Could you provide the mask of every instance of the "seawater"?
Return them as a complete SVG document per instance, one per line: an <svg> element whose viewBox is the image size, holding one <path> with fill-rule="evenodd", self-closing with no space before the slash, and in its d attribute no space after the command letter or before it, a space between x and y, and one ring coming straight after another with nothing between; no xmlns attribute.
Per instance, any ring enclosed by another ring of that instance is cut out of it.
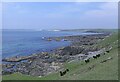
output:
<svg viewBox="0 0 120 82"><path fill-rule="evenodd" d="M18 31L12 30L3 30L2 33L2 58L10 57L15 56L21 56L30 55L34 53L38 53L44 51L49 51L57 48L66 46L70 45L70 42L68 41L49 41L43 40L43 37L57 37L64 36L77 35L94 34L92 33L84 33L80 32L66 31L23 31L25 30L21 31L17 30Z"/></svg>

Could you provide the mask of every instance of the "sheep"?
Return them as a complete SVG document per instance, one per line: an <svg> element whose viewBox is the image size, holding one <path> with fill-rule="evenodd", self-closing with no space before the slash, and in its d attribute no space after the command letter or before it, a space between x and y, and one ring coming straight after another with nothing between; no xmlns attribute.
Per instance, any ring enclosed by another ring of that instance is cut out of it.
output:
<svg viewBox="0 0 120 82"><path fill-rule="evenodd" d="M60 72L60 76L63 76L63 74L61 70Z"/></svg>
<svg viewBox="0 0 120 82"><path fill-rule="evenodd" d="M108 51L110 50L106 51L108 53L111 51Z"/></svg>
<svg viewBox="0 0 120 82"><path fill-rule="evenodd" d="M60 76L64 76L69 70L70 69L66 69L66 70L62 72L61 70L60 72Z"/></svg>
<svg viewBox="0 0 120 82"><path fill-rule="evenodd" d="M63 75L64 75L68 72L66 71L67 70L63 71Z"/></svg>
<svg viewBox="0 0 120 82"><path fill-rule="evenodd" d="M69 70L70 69L66 69L67 73Z"/></svg>
<svg viewBox="0 0 120 82"><path fill-rule="evenodd" d="M85 62L88 63L89 61L89 59L86 59Z"/></svg>
<svg viewBox="0 0 120 82"><path fill-rule="evenodd" d="M94 59L97 59L97 56L93 56Z"/></svg>
<svg viewBox="0 0 120 82"><path fill-rule="evenodd" d="M99 54L97 55L96 56L96 57L100 57L100 54Z"/></svg>

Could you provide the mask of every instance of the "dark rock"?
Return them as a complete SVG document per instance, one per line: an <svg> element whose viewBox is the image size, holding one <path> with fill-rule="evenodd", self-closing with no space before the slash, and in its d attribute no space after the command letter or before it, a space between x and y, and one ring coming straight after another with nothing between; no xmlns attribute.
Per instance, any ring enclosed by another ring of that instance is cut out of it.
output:
<svg viewBox="0 0 120 82"><path fill-rule="evenodd" d="M43 69L41 68L33 68L29 73L30 75L35 76L43 76L44 74Z"/></svg>
<svg viewBox="0 0 120 82"><path fill-rule="evenodd" d="M5 75L12 74L16 71L13 69L5 69L7 70L3 69L2 71L2 75Z"/></svg>

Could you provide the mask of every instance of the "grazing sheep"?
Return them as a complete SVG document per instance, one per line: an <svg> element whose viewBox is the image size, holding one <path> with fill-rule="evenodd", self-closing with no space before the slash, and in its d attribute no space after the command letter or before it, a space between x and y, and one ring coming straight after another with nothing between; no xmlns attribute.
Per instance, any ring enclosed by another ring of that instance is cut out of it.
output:
<svg viewBox="0 0 120 82"><path fill-rule="evenodd" d="M111 51L108 51L110 50L106 51L108 53Z"/></svg>
<svg viewBox="0 0 120 82"><path fill-rule="evenodd" d="M70 69L66 69L67 73L69 70Z"/></svg>
<svg viewBox="0 0 120 82"><path fill-rule="evenodd" d="M90 62L89 61L89 59L85 60L86 63Z"/></svg>
<svg viewBox="0 0 120 82"><path fill-rule="evenodd" d="M66 71L67 70L63 71L63 75L64 75L68 72Z"/></svg>
<svg viewBox="0 0 120 82"><path fill-rule="evenodd" d="M62 72L61 70L60 72L60 76L64 76L69 70L70 69L66 69L66 70Z"/></svg>
<svg viewBox="0 0 120 82"><path fill-rule="evenodd" d="M61 70L60 72L60 76L63 76L63 74Z"/></svg>
<svg viewBox="0 0 120 82"><path fill-rule="evenodd" d="M96 57L100 57L100 54L99 54L97 55L96 56Z"/></svg>
<svg viewBox="0 0 120 82"><path fill-rule="evenodd" d="M97 59L97 56L93 56L94 59Z"/></svg>

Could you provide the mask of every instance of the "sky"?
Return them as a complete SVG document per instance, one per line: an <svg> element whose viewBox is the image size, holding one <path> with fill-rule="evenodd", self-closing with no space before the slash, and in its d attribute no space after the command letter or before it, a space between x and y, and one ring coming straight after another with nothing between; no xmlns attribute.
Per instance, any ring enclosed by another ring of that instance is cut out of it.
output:
<svg viewBox="0 0 120 82"><path fill-rule="evenodd" d="M118 24L118 9L117 2L6 2L2 4L2 19L3 29L34 29L38 30L45 29L116 29Z"/></svg>

